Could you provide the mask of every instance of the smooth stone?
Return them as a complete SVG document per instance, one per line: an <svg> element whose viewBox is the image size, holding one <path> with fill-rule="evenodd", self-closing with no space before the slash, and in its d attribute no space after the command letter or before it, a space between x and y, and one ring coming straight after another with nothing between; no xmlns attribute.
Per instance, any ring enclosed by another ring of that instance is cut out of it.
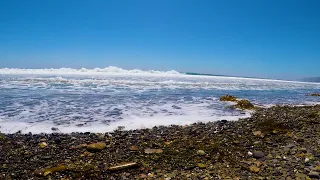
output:
<svg viewBox="0 0 320 180"><path fill-rule="evenodd" d="M295 144L288 144L286 147L291 149L292 148L296 146Z"/></svg>
<svg viewBox="0 0 320 180"><path fill-rule="evenodd" d="M320 178L320 176L318 172L312 171L307 175L311 178Z"/></svg>
<svg viewBox="0 0 320 180"><path fill-rule="evenodd" d="M201 150L199 150L198 149L197 154L201 156L206 154L205 151Z"/></svg>
<svg viewBox="0 0 320 180"><path fill-rule="evenodd" d="M290 150L290 148L288 147L284 147L283 151L285 152L289 152Z"/></svg>
<svg viewBox="0 0 320 180"><path fill-rule="evenodd" d="M51 130L54 131L58 131L59 129L55 127L52 127Z"/></svg>
<svg viewBox="0 0 320 180"><path fill-rule="evenodd" d="M259 159L257 158L261 158L265 156L263 152L261 151L256 151L254 152L253 153L253 157Z"/></svg>
<svg viewBox="0 0 320 180"><path fill-rule="evenodd" d="M103 141L105 140L105 135L103 134L98 134L98 140Z"/></svg>
<svg viewBox="0 0 320 180"><path fill-rule="evenodd" d="M207 165L202 163L198 163L197 166L202 169L206 168L207 166Z"/></svg>
<svg viewBox="0 0 320 180"><path fill-rule="evenodd" d="M97 142L99 143L94 143L87 145L87 150L90 152L95 152L103 150L105 147L106 149L106 144L102 142Z"/></svg>
<svg viewBox="0 0 320 180"><path fill-rule="evenodd" d="M45 142L41 142L40 144L40 148L44 148L48 146L49 145Z"/></svg>
<svg viewBox="0 0 320 180"><path fill-rule="evenodd" d="M300 150L298 151L305 153L307 152L307 149L305 148L300 148Z"/></svg>
<svg viewBox="0 0 320 180"><path fill-rule="evenodd" d="M35 170L33 174L37 176L42 177L44 173L44 169L37 169L39 170Z"/></svg>
<svg viewBox="0 0 320 180"><path fill-rule="evenodd" d="M45 156L41 157L41 159L47 160L52 159L52 156Z"/></svg>
<svg viewBox="0 0 320 180"><path fill-rule="evenodd" d="M145 148L145 153L148 154L161 153L164 151L161 149L153 149L147 148L146 150Z"/></svg>

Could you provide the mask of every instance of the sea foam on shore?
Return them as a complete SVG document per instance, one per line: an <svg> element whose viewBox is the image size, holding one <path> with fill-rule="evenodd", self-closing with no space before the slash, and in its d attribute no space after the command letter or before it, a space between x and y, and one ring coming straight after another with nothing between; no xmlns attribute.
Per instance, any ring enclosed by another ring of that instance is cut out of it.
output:
<svg viewBox="0 0 320 180"><path fill-rule="evenodd" d="M236 120L244 117L248 117L249 113L228 108L232 103L220 102L218 98L226 94L232 94L243 99L248 99L256 105L264 107L272 106L276 104L301 105L307 105L319 103L319 97L306 96L306 94L320 91L320 84L289 81L232 77L188 75L174 71L158 71L126 70L115 67L87 69L72 69L68 68L54 69L0 69L0 131L9 133L13 133L17 131L38 133L43 132L52 132L51 128L58 128L60 132L82 131L97 132L111 131L122 125L129 129L133 129L158 125L181 124L190 124L196 122L204 122L222 120Z"/></svg>

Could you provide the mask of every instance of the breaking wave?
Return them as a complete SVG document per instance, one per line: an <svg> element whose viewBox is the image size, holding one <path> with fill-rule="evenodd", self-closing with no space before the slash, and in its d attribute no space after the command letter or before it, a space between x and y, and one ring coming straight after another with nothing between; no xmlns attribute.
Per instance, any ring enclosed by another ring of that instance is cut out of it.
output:
<svg viewBox="0 0 320 180"><path fill-rule="evenodd" d="M168 71L161 71L153 70L145 71L137 69L127 70L118 67L112 66L108 66L110 67L102 68L95 68L91 69L83 68L78 69L68 68L63 68L55 69L51 68L43 69L30 69L8 68L1 68L0 70L0 74L28 74L49 75L53 75L51 74L58 75L110 75L126 75L130 74L141 75L178 75L182 74L174 70Z"/></svg>

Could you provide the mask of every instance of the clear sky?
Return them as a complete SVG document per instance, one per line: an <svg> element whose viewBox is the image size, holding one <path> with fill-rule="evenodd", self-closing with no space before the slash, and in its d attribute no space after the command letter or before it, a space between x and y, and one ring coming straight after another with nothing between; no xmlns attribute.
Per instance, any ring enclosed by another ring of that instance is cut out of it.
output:
<svg viewBox="0 0 320 180"><path fill-rule="evenodd" d="M294 79L302 77L320 76L320 0L314 0L111 0L1 0L0 5L0 67L19 68L51 68L68 67L77 68L84 67L88 68L112 66L116 66L127 69L137 68L142 69L170 70L231 75Z"/></svg>

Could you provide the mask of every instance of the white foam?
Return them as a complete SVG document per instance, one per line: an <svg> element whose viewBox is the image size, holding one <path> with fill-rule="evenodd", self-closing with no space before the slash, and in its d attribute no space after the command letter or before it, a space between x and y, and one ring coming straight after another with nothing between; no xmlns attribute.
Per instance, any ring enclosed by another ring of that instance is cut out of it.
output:
<svg viewBox="0 0 320 180"><path fill-rule="evenodd" d="M217 95L232 92L239 93L240 97L248 95L247 89L256 93L252 101L263 106L270 106L276 103L298 103L313 104L316 99L302 95L310 91L320 89L320 84L273 80L244 78L230 77L187 75L172 71L165 72L157 71L126 70L115 67L108 67L103 69L98 68L92 69L73 69L69 68L53 69L0 69L0 93L4 96L0 96L0 101L4 98L6 104L0 107L0 130L4 132L13 133L17 131L38 133L43 132L51 132L51 127L57 127L64 133L85 131L96 132L112 131L119 126L124 126L128 129L149 128L157 125L188 124L200 121L205 122L224 119L231 120L236 120L241 117L249 117L249 112L242 114L228 111L224 108L227 104L217 100ZM272 90L280 90L273 96L265 96L264 89L268 93ZM263 90L257 94L256 90ZM84 125L79 128L79 124Z"/></svg>
<svg viewBox="0 0 320 180"><path fill-rule="evenodd" d="M250 112L246 112L246 114L239 116L221 116L202 118L190 116L188 117L182 116L158 117L145 117L143 118L139 117L135 117L131 119L126 119L119 121L114 122L109 125L104 124L100 122L90 123L82 127L78 127L73 124L67 126L66 124L58 126L53 123L49 121L36 123L32 124L26 122L16 121L0 121L1 124L0 131L4 133L14 133L20 131L23 133L28 133L30 132L38 134L39 133L46 133L57 132L61 133L84 132L93 132L97 133L106 132L111 132L115 130L120 126L125 127L126 130L135 129L151 128L155 126L159 126L180 125L188 125L197 122L212 122L220 120L224 120L235 121L242 118L250 117ZM56 131L52 131L51 128L56 127L60 130Z"/></svg>
<svg viewBox="0 0 320 180"><path fill-rule="evenodd" d="M92 69L82 68L80 69L66 68L52 69L54 68L46 69L30 69L8 68L4 68L0 69L0 74L9 74L26 75L30 74L37 75L180 75L180 73L176 71L173 70L169 71L160 71L152 70L148 71L138 70L140 69L127 70L120 68L112 66L108 66L110 67L102 68L96 68Z"/></svg>
<svg viewBox="0 0 320 180"><path fill-rule="evenodd" d="M108 88L119 87L130 88L136 90L161 89L166 88L174 89L178 88L193 89L198 89L200 88L205 89L228 90L267 90L274 89L272 90L281 89L308 89L312 88L316 89L320 89L320 84L315 84L296 82L287 82L268 80L261 80L237 78L217 77L213 77L181 75L169 77L167 76L140 76L125 75L121 74L121 77L117 76L102 76L78 77L61 75L53 77L33 77L25 74L23 77L16 77L0 84L0 88L7 88L29 86L34 86L34 88L56 88L51 84L54 83L66 84L82 89L95 88L98 90L103 90L103 87L108 86ZM89 87L86 85L94 85Z"/></svg>
<svg viewBox="0 0 320 180"><path fill-rule="evenodd" d="M54 107L45 101L33 107L23 106L18 103L13 104L11 108L17 112L15 115L10 117L0 116L1 131L7 133L13 133L19 131L26 133L31 132L33 133L52 132L50 128L55 127L59 128L60 132L66 133L75 132L107 132L115 130L119 126L125 126L126 129L131 129L150 128L154 126L175 124L182 125L194 123L199 121L204 122L220 120L224 119L229 120L236 120L240 117L249 117L249 112L242 114L234 114L226 112L222 109L214 109L210 106L219 106L219 101L213 97L204 98L194 98L189 103L182 100L156 100L150 103L150 100L136 102L132 99L123 104L110 104L102 100L89 106L76 102L66 104L63 102L52 99L47 101L54 102ZM122 113L115 116L104 116L112 111L120 108ZM67 108L72 109L66 114L65 108ZM104 122L106 119L111 121L108 123ZM94 121L87 121L92 118ZM77 126L82 123L81 127ZM45 119L40 118L45 116Z"/></svg>
<svg viewBox="0 0 320 180"><path fill-rule="evenodd" d="M215 79L224 80L243 80L271 82L295 83L304 84L320 84L320 83L312 82L289 81L283 80L268 79L254 78L237 77L227 76L219 76L197 75L188 75L174 70L168 71L163 71L151 70L145 71L137 69L127 70L117 67L113 66L109 66L104 68L96 68L92 69L82 68L78 69L70 68L60 68L56 69L52 68L40 69L32 69L10 68L0 68L0 74L11 75L67 75L76 76L74 75L83 76L141 76L149 76L172 77L185 77L195 79L210 79L217 80Z"/></svg>

